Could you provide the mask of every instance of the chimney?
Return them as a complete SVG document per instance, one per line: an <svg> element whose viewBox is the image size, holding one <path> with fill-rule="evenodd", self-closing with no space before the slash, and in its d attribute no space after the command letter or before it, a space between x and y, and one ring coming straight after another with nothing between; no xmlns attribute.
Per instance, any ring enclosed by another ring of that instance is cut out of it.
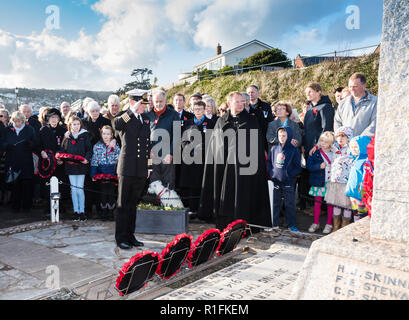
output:
<svg viewBox="0 0 409 320"><path fill-rule="evenodd" d="M221 43L218 43L217 48L217 55L220 55L222 52L222 48L220 44Z"/></svg>

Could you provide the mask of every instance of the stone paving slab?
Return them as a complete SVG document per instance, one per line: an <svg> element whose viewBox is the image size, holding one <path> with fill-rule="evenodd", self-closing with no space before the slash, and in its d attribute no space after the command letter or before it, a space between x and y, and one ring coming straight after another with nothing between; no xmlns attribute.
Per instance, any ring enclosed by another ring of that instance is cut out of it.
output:
<svg viewBox="0 0 409 320"><path fill-rule="evenodd" d="M289 299L293 284L297 278L299 272L308 253L308 249L284 243L275 243L268 250L260 252L253 256L212 274L206 277L158 298L157 300L279 300L284 300Z"/></svg>

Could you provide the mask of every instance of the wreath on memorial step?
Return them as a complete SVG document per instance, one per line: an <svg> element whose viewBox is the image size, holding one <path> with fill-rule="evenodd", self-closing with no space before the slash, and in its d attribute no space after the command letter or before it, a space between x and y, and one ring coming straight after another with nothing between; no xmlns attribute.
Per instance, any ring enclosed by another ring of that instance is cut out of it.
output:
<svg viewBox="0 0 409 320"><path fill-rule="evenodd" d="M240 219L231 223L225 228L221 234L221 238L219 247L216 252L220 256L229 252L233 250L238 244L241 239L245 236L246 232L245 230L247 226L247 221Z"/></svg>
<svg viewBox="0 0 409 320"><path fill-rule="evenodd" d="M189 253L188 258L188 263L190 269L205 262L211 259L216 251L219 249L220 244L221 234L219 230L215 228L207 230L202 234L198 237L194 243L192 249Z"/></svg>
<svg viewBox="0 0 409 320"><path fill-rule="evenodd" d="M184 233L183 233L176 236L163 250L161 254L162 261L160 262L157 270L157 274L163 279L168 279L177 274L180 269L185 262L192 246L193 237Z"/></svg>
<svg viewBox="0 0 409 320"><path fill-rule="evenodd" d="M130 258L130 260L124 264L119 272L115 287L118 291L120 295L126 295L138 290L146 286L149 281L153 276L157 270L158 266L161 261L161 257L158 253L146 250L137 254Z"/></svg>

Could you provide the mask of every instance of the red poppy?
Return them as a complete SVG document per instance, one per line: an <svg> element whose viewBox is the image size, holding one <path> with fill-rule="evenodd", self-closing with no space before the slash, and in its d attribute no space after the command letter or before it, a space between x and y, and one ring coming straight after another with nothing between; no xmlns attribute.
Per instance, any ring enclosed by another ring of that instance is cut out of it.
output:
<svg viewBox="0 0 409 320"><path fill-rule="evenodd" d="M11 129L14 133L15 129L13 126Z"/></svg>
<svg viewBox="0 0 409 320"><path fill-rule="evenodd" d="M207 122L204 122L203 125L206 126L207 124Z"/></svg>
<svg viewBox="0 0 409 320"><path fill-rule="evenodd" d="M71 143L73 144L71 145L73 145L77 144L76 143L75 139L74 141L73 139Z"/></svg>
<svg viewBox="0 0 409 320"><path fill-rule="evenodd" d="M317 110L315 109L313 109L313 113L316 115L317 114Z"/></svg>

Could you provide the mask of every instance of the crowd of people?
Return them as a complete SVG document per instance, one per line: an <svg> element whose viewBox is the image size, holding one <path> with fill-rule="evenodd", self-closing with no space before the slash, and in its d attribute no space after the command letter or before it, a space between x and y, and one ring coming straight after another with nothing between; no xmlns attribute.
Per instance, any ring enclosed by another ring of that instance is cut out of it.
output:
<svg viewBox="0 0 409 320"><path fill-rule="evenodd" d="M167 104L166 92L156 89L149 91L148 102L144 102L139 95L129 95L129 102L121 109L119 96L109 95L106 108L90 98L84 99L81 110L72 110L69 102L63 101L59 108L42 107L36 116L28 104L11 113L0 104L0 200L2 206L9 205L14 212L26 211L43 202L45 210L49 210L49 178L55 175L61 182L61 198L72 202L72 220L85 220L91 217L95 205L97 218L104 220L117 220L116 241L123 248L142 245L132 234L135 207L149 183L159 180L165 187L177 191L192 217L215 223L217 228L223 228L236 219L245 219L256 231L263 227L280 228L280 213L285 212L285 224L293 231L297 232L296 208L314 207L314 217L309 232L315 232L320 228L319 219L323 204L328 212L324 233L329 233L365 215L366 210L362 200L362 186L368 145L375 134L377 98L366 90L366 80L364 74L356 73L350 77L347 87L334 89L335 104L323 91L319 83L309 83L305 89L306 100L300 107L301 113L288 101L281 101L271 104L261 100L257 85L248 86L245 92L233 91L220 106L207 94L195 93L187 99L182 93L175 94L171 104ZM164 147L165 138L160 134L167 131L170 139ZM68 201L62 201L62 211L68 212ZM215 161L220 157L231 161L220 162Z"/></svg>

